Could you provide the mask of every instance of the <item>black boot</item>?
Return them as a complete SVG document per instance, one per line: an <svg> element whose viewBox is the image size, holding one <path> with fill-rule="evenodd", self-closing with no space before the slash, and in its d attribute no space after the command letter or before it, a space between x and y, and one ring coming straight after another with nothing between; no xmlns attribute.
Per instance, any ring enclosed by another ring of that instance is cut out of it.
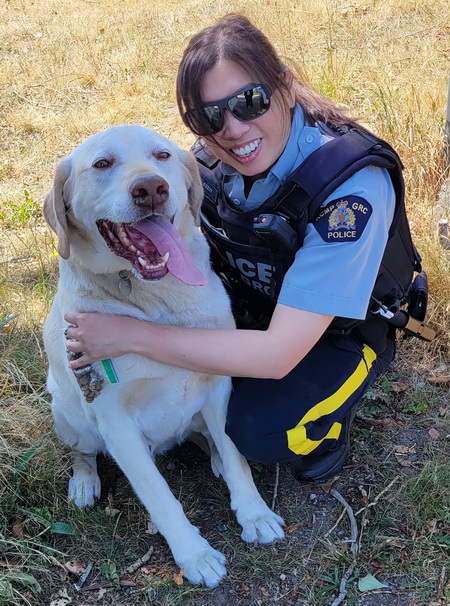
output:
<svg viewBox="0 0 450 606"><path fill-rule="evenodd" d="M350 428L356 414L356 405L347 414L342 421L342 429L334 447L330 450L319 455L299 455L292 465L292 471L294 476L299 482L306 483L321 483L337 475L342 469L348 457L350 449Z"/></svg>

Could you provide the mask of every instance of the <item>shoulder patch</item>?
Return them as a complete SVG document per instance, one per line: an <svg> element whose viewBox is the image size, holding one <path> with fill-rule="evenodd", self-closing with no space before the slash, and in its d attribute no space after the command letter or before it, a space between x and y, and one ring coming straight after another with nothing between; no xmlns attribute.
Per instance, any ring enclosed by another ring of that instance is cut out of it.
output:
<svg viewBox="0 0 450 606"><path fill-rule="evenodd" d="M332 201L322 208L312 224L325 242L353 242L358 240L362 234L372 213L372 206L363 198L351 195L346 197L340 198Z"/></svg>

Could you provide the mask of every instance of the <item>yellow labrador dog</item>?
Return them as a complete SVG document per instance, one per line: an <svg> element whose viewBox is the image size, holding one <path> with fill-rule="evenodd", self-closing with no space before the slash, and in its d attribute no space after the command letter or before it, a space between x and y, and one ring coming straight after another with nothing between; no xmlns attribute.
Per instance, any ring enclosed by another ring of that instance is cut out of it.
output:
<svg viewBox="0 0 450 606"><path fill-rule="evenodd" d="M216 475L222 475L230 490L231 505L243 530L241 537L248 542L268 543L283 538L282 519L268 508L257 491L248 466L224 431L227 404L230 392L230 378L197 373L158 363L134 354L114 359L108 375L104 363L97 363L78 376L68 368L64 331L67 325L62 318L67 311L98 312L127 315L154 322L191 327L234 328L228 299L220 280L210 269L208 244L197 227L202 188L194 157L167 139L140 125L114 127L90 137L57 166L53 187L44 203L45 218L58 237L60 276L58 291L44 329L44 341L49 360L48 389L52 396L52 407L58 437L73 450L73 475L69 484L69 499L81 507L93 505L101 490L96 467L96 453L106 451L117 461L150 514L152 520L169 544L175 560L191 582L214 587L226 573L224 555L211 547L188 520L154 463L154 456L186 438L192 432L202 432L210 445L212 469Z"/></svg>

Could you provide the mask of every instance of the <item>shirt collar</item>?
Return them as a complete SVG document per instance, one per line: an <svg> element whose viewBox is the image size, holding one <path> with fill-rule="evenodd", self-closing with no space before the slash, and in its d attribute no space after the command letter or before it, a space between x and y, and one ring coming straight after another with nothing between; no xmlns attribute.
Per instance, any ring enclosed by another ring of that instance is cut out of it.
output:
<svg viewBox="0 0 450 606"><path fill-rule="evenodd" d="M302 133L305 127L305 121L303 108L297 103L291 125L290 134L286 145L281 155L270 171L267 177L268 178L273 175L277 180L282 181L284 177L290 174L298 164L299 156L301 153L300 143Z"/></svg>

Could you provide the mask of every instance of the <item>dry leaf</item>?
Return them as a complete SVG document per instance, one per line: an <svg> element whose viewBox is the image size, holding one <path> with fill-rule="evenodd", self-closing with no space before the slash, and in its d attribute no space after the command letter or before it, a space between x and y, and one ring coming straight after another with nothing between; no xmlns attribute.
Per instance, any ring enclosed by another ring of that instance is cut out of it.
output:
<svg viewBox="0 0 450 606"><path fill-rule="evenodd" d="M173 577L174 582L179 586L181 586L182 585L184 581L183 580L184 570L182 567L179 572L174 574Z"/></svg>
<svg viewBox="0 0 450 606"><path fill-rule="evenodd" d="M390 538L386 539L386 545L399 548L400 549L404 549L406 544L405 540L404 540L397 538Z"/></svg>
<svg viewBox="0 0 450 606"><path fill-rule="evenodd" d="M107 516L113 517L120 513L120 510L107 506L106 506L104 511Z"/></svg>
<svg viewBox="0 0 450 606"><path fill-rule="evenodd" d="M434 385L442 387L450 387L450 374L448 373L442 373L428 378L428 382Z"/></svg>
<svg viewBox="0 0 450 606"><path fill-rule="evenodd" d="M394 393L399 393L407 390L407 384L402 382L400 382L392 381L390 384L391 388Z"/></svg>
<svg viewBox="0 0 450 606"><path fill-rule="evenodd" d="M434 428L431 428L428 432L429 435L434 439L438 439L440 438L440 434L439 431Z"/></svg>
<svg viewBox="0 0 450 606"><path fill-rule="evenodd" d="M104 595L107 591L105 588L100 588L97 594L96 598L97 600L101 600L102 599Z"/></svg>
<svg viewBox="0 0 450 606"><path fill-rule="evenodd" d="M367 500L368 498L368 494L364 487L359 484L357 486L363 498Z"/></svg>
<svg viewBox="0 0 450 606"><path fill-rule="evenodd" d="M397 460L400 465L404 467L414 467L414 463L408 458L402 457L398 457L398 459Z"/></svg>
<svg viewBox="0 0 450 606"><path fill-rule="evenodd" d="M405 445L394 445L394 450L395 454L406 455L416 454L416 447L415 443L414 445L410 447Z"/></svg>
<svg viewBox="0 0 450 606"><path fill-rule="evenodd" d="M291 534L297 530L300 525L300 523L294 523L285 527L285 533L287 534Z"/></svg>
<svg viewBox="0 0 450 606"><path fill-rule="evenodd" d="M13 536L17 538L25 536L24 535L24 531L23 526L22 519L18 517L16 517L13 524L12 532Z"/></svg>
<svg viewBox="0 0 450 606"><path fill-rule="evenodd" d="M72 603L72 599L68 596L66 589L65 589L58 591L58 598L55 600L51 602L49 606L68 606L66 605Z"/></svg>
<svg viewBox="0 0 450 606"><path fill-rule="evenodd" d="M64 565L67 570L77 576L81 576L86 570L86 565L80 560L76 558L72 558L72 559L65 563Z"/></svg>
<svg viewBox="0 0 450 606"><path fill-rule="evenodd" d="M430 519L425 522L425 527L428 534L432 534L436 531L437 523L437 519Z"/></svg>
<svg viewBox="0 0 450 606"><path fill-rule="evenodd" d="M147 530L144 532L151 535L157 534L159 532L157 527L156 526L153 522L149 521L147 526Z"/></svg>

